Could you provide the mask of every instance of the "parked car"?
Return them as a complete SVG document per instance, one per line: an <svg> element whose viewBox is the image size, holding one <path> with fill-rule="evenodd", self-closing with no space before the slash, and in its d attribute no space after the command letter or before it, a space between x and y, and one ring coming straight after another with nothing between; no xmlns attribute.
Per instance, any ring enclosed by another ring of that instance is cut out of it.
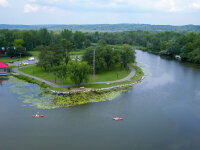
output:
<svg viewBox="0 0 200 150"><path fill-rule="evenodd" d="M7 63L14 63L14 61L10 61Z"/></svg>
<svg viewBox="0 0 200 150"><path fill-rule="evenodd" d="M34 61L36 59L33 57L31 57L27 60L30 61Z"/></svg>
<svg viewBox="0 0 200 150"><path fill-rule="evenodd" d="M24 62L20 63L21 66L25 66L29 64L30 63Z"/></svg>

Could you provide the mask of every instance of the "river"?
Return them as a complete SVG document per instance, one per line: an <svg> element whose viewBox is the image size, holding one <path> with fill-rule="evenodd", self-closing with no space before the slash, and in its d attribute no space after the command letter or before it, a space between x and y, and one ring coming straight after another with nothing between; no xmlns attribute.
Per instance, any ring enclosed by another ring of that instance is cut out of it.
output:
<svg viewBox="0 0 200 150"><path fill-rule="evenodd" d="M123 93L112 101L108 101L67 108L45 109L39 109L38 107L24 103L24 99L35 96L34 99L41 99L40 88L34 84L23 82L13 77L3 81L0 86L0 150L92 150L200 150L200 67L189 64L184 64L174 60L167 59L145 52L137 51L137 62L141 65L147 76L143 81L132 88L127 93ZM39 119L35 119L30 117L38 111L46 117ZM117 122L111 119L116 116L123 117L125 120Z"/></svg>

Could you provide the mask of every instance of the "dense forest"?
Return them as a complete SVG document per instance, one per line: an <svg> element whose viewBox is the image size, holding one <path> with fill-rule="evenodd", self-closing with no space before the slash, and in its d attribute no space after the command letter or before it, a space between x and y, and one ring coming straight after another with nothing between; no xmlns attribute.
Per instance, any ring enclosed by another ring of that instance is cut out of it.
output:
<svg viewBox="0 0 200 150"><path fill-rule="evenodd" d="M119 45L128 44L134 47L138 47L142 49L150 52L159 54L172 56L179 55L181 56L183 61L186 61L200 64L200 32L188 32L184 33L180 32L158 31L140 31L142 30L134 31L112 32L81 32L79 31L73 32L70 30L63 30L59 32L52 31L48 31L48 30L44 28L39 30L16 30L0 29L0 46L7 51L7 55L11 57L17 56L20 52L24 56L28 54L27 52L36 48L36 47L41 45L46 46L53 45L51 44L58 45L63 39L67 40L69 47L71 43L71 50L82 49L90 47L91 44L98 43L99 41L103 41L109 45Z"/></svg>
<svg viewBox="0 0 200 150"><path fill-rule="evenodd" d="M159 25L141 24L97 24L79 25L38 25L14 25L4 24L0 24L0 29L11 29L30 30L37 30L42 28L46 28L49 30L62 30L66 29L74 31L130 31L135 30L135 31L139 30L148 31L175 31L188 32L188 31L192 32L197 31L199 32L200 30L200 26L198 25L187 25L181 26L163 25Z"/></svg>

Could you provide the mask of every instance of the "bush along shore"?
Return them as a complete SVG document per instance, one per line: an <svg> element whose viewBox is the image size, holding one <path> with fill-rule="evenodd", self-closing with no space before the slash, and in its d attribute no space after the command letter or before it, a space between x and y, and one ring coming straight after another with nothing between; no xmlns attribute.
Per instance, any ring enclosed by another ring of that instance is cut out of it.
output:
<svg viewBox="0 0 200 150"><path fill-rule="evenodd" d="M80 89L82 88L73 87L66 89L67 88L63 89L65 91L62 91L59 89L52 88L52 87L44 83L26 76L22 75L16 75L14 76L18 78L26 81L30 83L38 84L39 86L43 88L44 93L55 95L54 96L52 100L54 104L60 107L67 107L79 105L96 102L111 100L121 94L119 93L127 92L131 87L139 82L144 79L144 74L141 68L139 67L135 64L136 65L131 65L135 68L136 72L135 76L130 80L113 84L108 85L104 84L106 86L102 88L86 88Z"/></svg>

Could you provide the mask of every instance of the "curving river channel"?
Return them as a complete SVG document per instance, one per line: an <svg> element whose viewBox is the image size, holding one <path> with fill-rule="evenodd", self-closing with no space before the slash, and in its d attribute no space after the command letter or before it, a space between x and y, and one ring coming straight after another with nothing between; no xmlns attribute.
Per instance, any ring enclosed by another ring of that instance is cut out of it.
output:
<svg viewBox="0 0 200 150"><path fill-rule="evenodd" d="M113 100L73 107L49 109L39 109L43 103L48 103L52 96L40 94L41 90L37 85L24 82L11 76L8 80L1 80L0 91L0 150L200 150L200 67L189 64L184 64L174 60L171 60L145 52L137 51L137 61L143 69L147 76L142 82L131 88L129 92L121 94ZM38 111L46 117L39 119L34 119L30 117ZM112 118L117 116L125 118L119 122L113 121Z"/></svg>

